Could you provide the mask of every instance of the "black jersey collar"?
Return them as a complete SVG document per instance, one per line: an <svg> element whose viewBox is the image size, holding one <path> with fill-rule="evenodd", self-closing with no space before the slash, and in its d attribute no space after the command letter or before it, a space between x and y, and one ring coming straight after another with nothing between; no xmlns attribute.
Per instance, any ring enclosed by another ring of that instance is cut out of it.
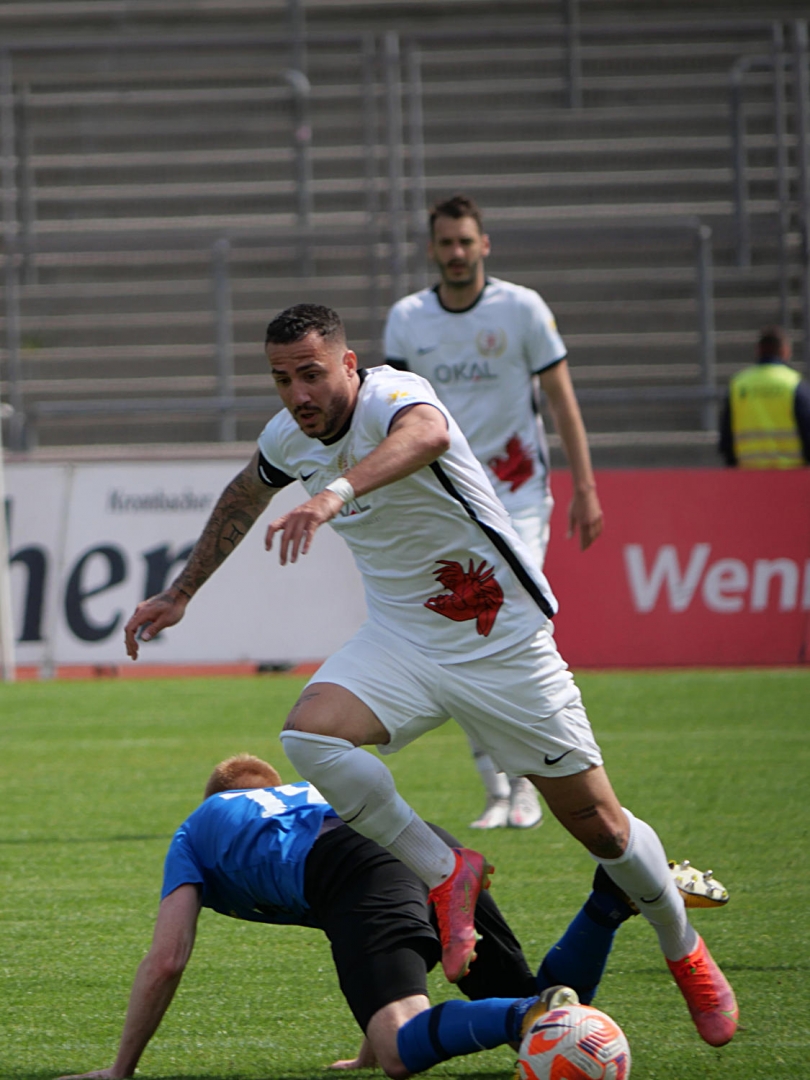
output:
<svg viewBox="0 0 810 1080"><path fill-rule="evenodd" d="M432 289L442 310L451 315L459 315L470 311L479 303L482 298L487 287L491 283L490 279L485 278L484 286L472 302L466 307L462 309L452 309L443 304L439 291L441 285L437 283Z"/></svg>

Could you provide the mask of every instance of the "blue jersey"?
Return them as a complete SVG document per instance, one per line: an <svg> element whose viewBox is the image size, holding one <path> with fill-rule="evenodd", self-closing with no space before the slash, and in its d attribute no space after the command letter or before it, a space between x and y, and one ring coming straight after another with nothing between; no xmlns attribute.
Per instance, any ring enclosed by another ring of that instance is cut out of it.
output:
<svg viewBox="0 0 810 1080"><path fill-rule="evenodd" d="M302 782L272 788L229 791L211 796L197 808L175 833L166 857L161 899L185 883L201 886L201 905L235 918L272 923L306 924L307 904L304 895L305 862L326 818L338 816L311 784Z"/></svg>

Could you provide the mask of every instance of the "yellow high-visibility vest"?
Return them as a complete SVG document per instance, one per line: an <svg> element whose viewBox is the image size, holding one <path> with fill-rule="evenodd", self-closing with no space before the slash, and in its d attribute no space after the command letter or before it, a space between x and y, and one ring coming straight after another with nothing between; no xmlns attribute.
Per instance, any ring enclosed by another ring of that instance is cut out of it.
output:
<svg viewBox="0 0 810 1080"><path fill-rule="evenodd" d="M781 469L796 468L804 465L800 434L795 418L794 404L795 390L802 377L786 364L765 362L745 369L732 378L729 389L731 410L731 424L735 454L740 467L755 469L777 468Z"/></svg>

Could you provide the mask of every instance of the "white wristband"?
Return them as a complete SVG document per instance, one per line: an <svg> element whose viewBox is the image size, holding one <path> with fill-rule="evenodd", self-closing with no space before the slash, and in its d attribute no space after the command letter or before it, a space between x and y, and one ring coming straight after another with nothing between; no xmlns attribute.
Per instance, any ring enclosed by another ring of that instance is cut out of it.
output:
<svg viewBox="0 0 810 1080"><path fill-rule="evenodd" d="M324 490L333 492L341 499L344 505L355 499L355 492L351 483L344 477L340 477L325 486Z"/></svg>

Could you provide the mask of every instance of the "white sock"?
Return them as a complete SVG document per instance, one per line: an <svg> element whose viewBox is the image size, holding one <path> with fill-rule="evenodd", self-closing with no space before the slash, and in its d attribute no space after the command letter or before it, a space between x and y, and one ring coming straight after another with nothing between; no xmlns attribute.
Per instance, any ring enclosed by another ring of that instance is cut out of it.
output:
<svg viewBox="0 0 810 1080"><path fill-rule="evenodd" d="M506 775L496 767L490 755L480 748L472 739L468 737L473 756L474 762L484 785L489 799L508 799L510 795L510 787L509 780Z"/></svg>
<svg viewBox="0 0 810 1080"><path fill-rule="evenodd" d="M664 850L656 833L648 824L624 809L629 825L628 843L625 852L617 859L598 859L614 882L630 897L656 932L661 948L668 960L678 960L692 952L697 945L698 935L688 920L683 902L670 872Z"/></svg>
<svg viewBox="0 0 810 1080"><path fill-rule="evenodd" d="M414 811L411 821L388 846L388 850L420 877L431 889L438 885L452 874L456 865L456 859L453 851Z"/></svg>
<svg viewBox="0 0 810 1080"><path fill-rule="evenodd" d="M283 731L280 736L286 754L300 775L312 783L343 820L358 832L385 847L410 868L431 888L441 883L456 868L453 850L429 828L397 792L391 773L379 758L344 739L294 731Z"/></svg>

